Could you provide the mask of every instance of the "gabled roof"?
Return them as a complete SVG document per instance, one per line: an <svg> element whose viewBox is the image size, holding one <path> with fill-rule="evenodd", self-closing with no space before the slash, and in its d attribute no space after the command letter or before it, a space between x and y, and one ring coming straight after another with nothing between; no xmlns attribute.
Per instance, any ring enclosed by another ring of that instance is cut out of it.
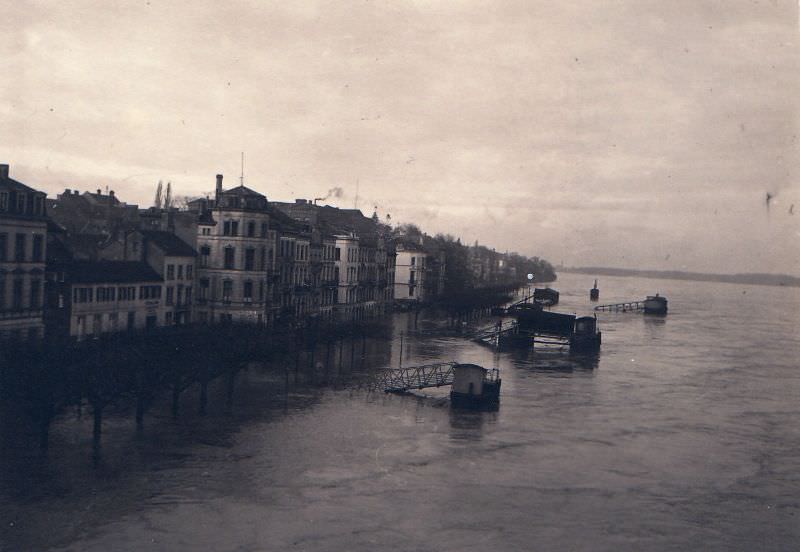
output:
<svg viewBox="0 0 800 552"><path fill-rule="evenodd" d="M197 255L196 251L173 233L165 231L149 230L142 230L141 232L144 238L149 242L153 244L163 251L166 256L178 256L191 257Z"/></svg>
<svg viewBox="0 0 800 552"><path fill-rule="evenodd" d="M64 268L68 276L68 280L74 283L92 284L97 283L127 283L150 282L162 282L163 280L147 263L135 261L76 261L66 264Z"/></svg>
<svg viewBox="0 0 800 552"><path fill-rule="evenodd" d="M9 177L4 178L0 178L0 187L11 191L27 193L34 193L44 195L46 194Z"/></svg>
<svg viewBox="0 0 800 552"><path fill-rule="evenodd" d="M266 198L266 196L247 187L243 185L239 185L239 186L223 191L223 195L228 194L244 195L255 196Z"/></svg>

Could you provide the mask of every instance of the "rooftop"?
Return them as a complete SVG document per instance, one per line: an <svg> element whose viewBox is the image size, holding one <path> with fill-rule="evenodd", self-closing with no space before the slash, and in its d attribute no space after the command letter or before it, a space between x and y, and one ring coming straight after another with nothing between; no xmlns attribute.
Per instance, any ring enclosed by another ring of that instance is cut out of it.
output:
<svg viewBox="0 0 800 552"><path fill-rule="evenodd" d="M173 233L167 231L147 230L142 230L141 232L145 239L158 247L168 256L181 256L188 257L197 255L196 251L190 246Z"/></svg>

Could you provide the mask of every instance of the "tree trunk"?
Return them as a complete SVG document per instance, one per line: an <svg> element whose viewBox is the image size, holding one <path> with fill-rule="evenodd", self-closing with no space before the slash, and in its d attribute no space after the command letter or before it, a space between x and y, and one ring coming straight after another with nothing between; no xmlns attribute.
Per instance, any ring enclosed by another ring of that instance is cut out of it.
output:
<svg viewBox="0 0 800 552"><path fill-rule="evenodd" d="M92 406L93 414L93 447L95 450L99 450L101 442L102 428L102 422L103 408L96 404Z"/></svg>
<svg viewBox="0 0 800 552"><path fill-rule="evenodd" d="M201 416L205 416L207 414L208 392L208 379L204 376L200 383L199 413Z"/></svg>
<svg viewBox="0 0 800 552"><path fill-rule="evenodd" d="M229 371L227 375L226 402L226 413L232 413L235 384L236 371Z"/></svg>
<svg viewBox="0 0 800 552"><path fill-rule="evenodd" d="M143 431L143 422L145 406L145 398L143 393L140 388L137 393L136 402L136 412L135 417L136 423L136 427L139 432Z"/></svg>
<svg viewBox="0 0 800 552"><path fill-rule="evenodd" d="M172 393L172 415L173 419L178 419L179 409L180 389L179 382L173 382Z"/></svg>
<svg viewBox="0 0 800 552"><path fill-rule="evenodd" d="M49 445L49 431L52 419L52 416L45 416L40 420L39 429L39 439L40 451L46 455L48 451Z"/></svg>

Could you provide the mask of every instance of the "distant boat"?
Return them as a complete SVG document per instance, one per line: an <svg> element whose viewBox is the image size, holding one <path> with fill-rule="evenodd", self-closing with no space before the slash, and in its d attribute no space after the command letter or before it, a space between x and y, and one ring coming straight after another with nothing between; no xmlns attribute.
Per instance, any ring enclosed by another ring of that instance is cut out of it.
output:
<svg viewBox="0 0 800 552"><path fill-rule="evenodd" d="M644 314L657 314L661 315L666 314L668 309L667 305L668 303L666 298L661 296L658 293L654 296L647 296L644 302Z"/></svg>

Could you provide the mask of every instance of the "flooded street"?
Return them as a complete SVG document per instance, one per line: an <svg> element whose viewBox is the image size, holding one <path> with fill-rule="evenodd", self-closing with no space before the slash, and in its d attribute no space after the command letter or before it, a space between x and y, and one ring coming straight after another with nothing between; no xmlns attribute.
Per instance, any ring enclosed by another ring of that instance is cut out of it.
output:
<svg viewBox="0 0 800 552"><path fill-rule="evenodd" d="M600 304L641 298L657 291L669 298L669 315L660 318L631 313L600 313L603 344L598 359L582 359L551 351L499 352L457 337L441 337L434 321L404 313L393 315L392 341L348 342L332 353L336 370L328 378L399 364L400 331L403 335L403 365L450 360L500 368L503 383L498 413L452 412L445 387L419 396L399 396L321 384L321 373L308 374L306 357L297 375L290 360L288 397L284 394L285 372L278 367L247 370L238 381L233 414L225 415L222 382L212 388L208 416L198 417L194 389L183 396L181 417L173 422L166 401L148 414L144 433L137 436L130 412L109 413L104 422L102 462L94 468L91 461L91 415L66 412L53 427L49 459L6 446L0 458L0 550L214 550L367 550L474 551L499 550L790 550L800 548L800 289L697 282L601 277ZM557 312L591 313L588 293L593 277L563 273L554 286L562 293Z"/></svg>

